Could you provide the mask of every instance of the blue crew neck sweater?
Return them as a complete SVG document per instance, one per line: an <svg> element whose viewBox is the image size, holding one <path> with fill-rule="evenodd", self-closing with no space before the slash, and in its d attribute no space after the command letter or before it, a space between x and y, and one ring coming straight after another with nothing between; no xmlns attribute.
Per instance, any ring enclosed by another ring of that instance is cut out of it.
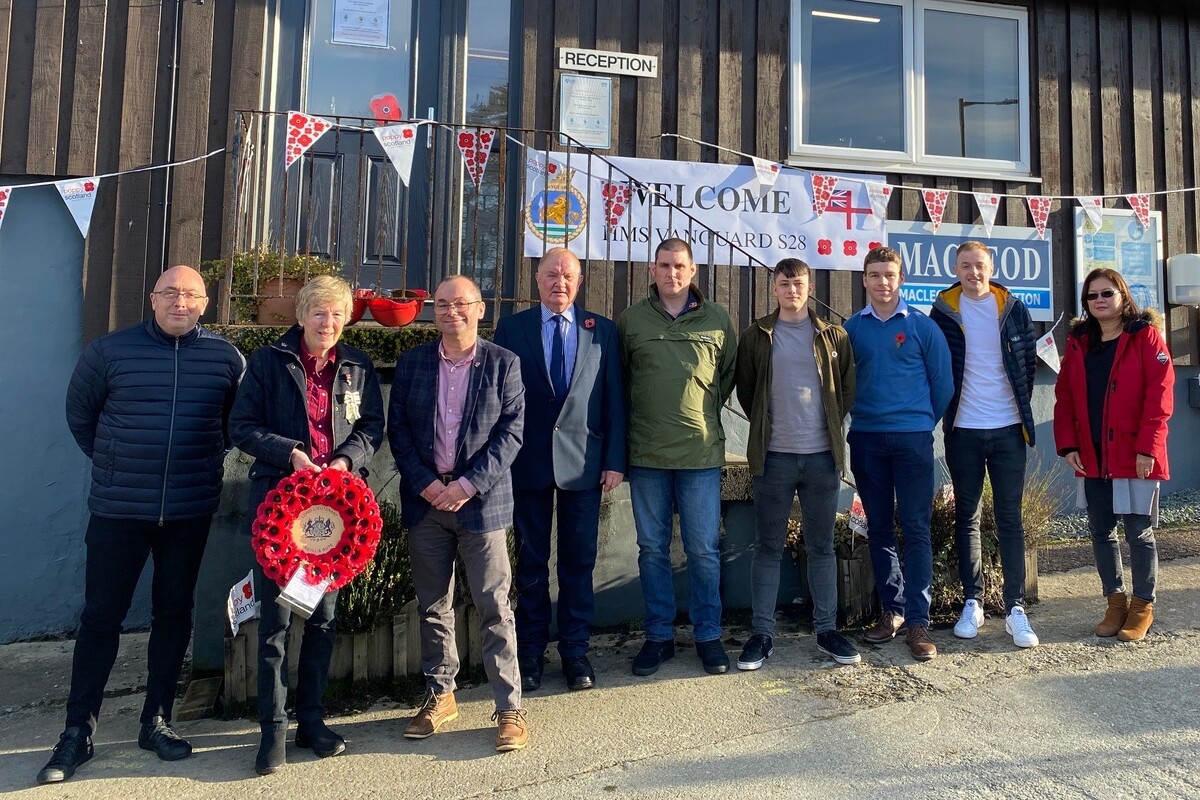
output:
<svg viewBox="0 0 1200 800"><path fill-rule="evenodd" d="M856 396L851 411L850 430L865 432L930 432L947 409L954 390L949 348L942 333L935 323L919 311L909 308L906 314L895 314L885 322L870 314L856 313L845 324L854 352L857 380Z"/></svg>

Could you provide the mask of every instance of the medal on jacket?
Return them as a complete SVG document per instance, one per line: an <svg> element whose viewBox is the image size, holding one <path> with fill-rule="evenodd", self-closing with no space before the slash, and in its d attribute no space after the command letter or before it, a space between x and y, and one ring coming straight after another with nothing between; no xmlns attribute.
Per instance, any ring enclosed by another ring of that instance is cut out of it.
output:
<svg viewBox="0 0 1200 800"><path fill-rule="evenodd" d="M361 416L360 410L361 402L361 392L355 392L351 391L345 393L344 397L345 415L347 422L351 424L355 423Z"/></svg>

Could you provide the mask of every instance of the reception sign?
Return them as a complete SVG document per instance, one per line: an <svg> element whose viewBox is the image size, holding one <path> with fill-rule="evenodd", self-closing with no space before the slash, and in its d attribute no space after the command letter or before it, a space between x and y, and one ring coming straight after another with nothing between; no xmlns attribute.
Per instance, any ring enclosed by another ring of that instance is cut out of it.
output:
<svg viewBox="0 0 1200 800"><path fill-rule="evenodd" d="M863 257L872 247L888 243L882 219L873 210L864 180L883 182L880 176L839 177L821 217L814 210L809 173L783 169L771 186L762 182L754 166L613 157L605 160L584 156L529 151L526 163L527 188L524 206L524 255L535 258L553 246L565 246L584 259L651 261L655 246L665 238L676 237L690 242L697 264L748 264L747 254L770 267L788 256L802 259L815 269L861 270ZM613 202L613 184L629 186L628 205ZM626 173L643 185L628 184Z"/></svg>
<svg viewBox="0 0 1200 800"><path fill-rule="evenodd" d="M938 292L957 281L954 269L956 249L962 242L975 239L985 242L991 250L995 267L993 279L1007 288L1025 303L1034 321L1053 322L1052 255L1050 239L1040 239L1035 228L994 226L990 237L985 237L982 226L942 224L936 234L930 232L928 222L889 221L887 225L889 245L897 250L903 259L905 280L901 290L905 302L925 312L929 311Z"/></svg>

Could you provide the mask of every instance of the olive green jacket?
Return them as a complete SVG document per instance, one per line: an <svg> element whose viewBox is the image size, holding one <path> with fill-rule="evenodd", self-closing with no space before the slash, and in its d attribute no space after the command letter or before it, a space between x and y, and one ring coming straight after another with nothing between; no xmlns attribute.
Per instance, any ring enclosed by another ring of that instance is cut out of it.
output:
<svg viewBox="0 0 1200 800"><path fill-rule="evenodd" d="M673 320L664 310L655 285L650 287L651 296L623 311L617 324L625 370L628 399L628 465L665 469L693 469L717 467L725 465L725 437L721 421L721 409L733 390L736 355L736 334L728 313L721 307L704 299L696 287L690 288L698 300Z"/></svg>
<svg viewBox="0 0 1200 800"><path fill-rule="evenodd" d="M750 325L740 338L736 372L736 388L738 400L749 419L747 457L752 476L763 476L765 457L772 433L769 407L771 396L773 332L779 313L778 309ZM826 415L832 454L839 472L846 470L843 422L854 400L856 381L855 364L849 338L844 328L811 315L814 327L814 353L822 388L822 399Z"/></svg>

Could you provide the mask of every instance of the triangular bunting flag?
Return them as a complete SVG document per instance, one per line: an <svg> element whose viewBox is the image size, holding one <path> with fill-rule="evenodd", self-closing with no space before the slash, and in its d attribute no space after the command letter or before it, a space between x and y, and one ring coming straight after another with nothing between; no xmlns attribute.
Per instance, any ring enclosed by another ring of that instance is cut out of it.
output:
<svg viewBox="0 0 1200 800"><path fill-rule="evenodd" d="M921 193L933 228L933 232L936 233L941 225L949 192L948 190L940 189L926 189Z"/></svg>
<svg viewBox="0 0 1200 800"><path fill-rule="evenodd" d="M1037 345L1036 352L1039 357L1053 369L1056 374L1060 371L1060 358L1052 331L1046 334L1039 339Z"/></svg>
<svg viewBox="0 0 1200 800"><path fill-rule="evenodd" d="M1127 194L1125 198L1133 210L1143 230L1148 229L1150 220L1150 201L1149 194Z"/></svg>
<svg viewBox="0 0 1200 800"><path fill-rule="evenodd" d="M814 213L820 219L827 207L838 181L836 176L813 173L811 177Z"/></svg>
<svg viewBox="0 0 1200 800"><path fill-rule="evenodd" d="M780 168L778 164L767 160L756 157L752 157L752 161L754 166L756 175L760 188L774 186L780 172Z"/></svg>
<svg viewBox="0 0 1200 800"><path fill-rule="evenodd" d="M401 181L407 187L409 183L417 135L417 125L388 125L374 128L373 132L396 170Z"/></svg>
<svg viewBox="0 0 1200 800"><path fill-rule="evenodd" d="M886 225L887 207L892 191L892 187L886 183L866 182L865 185L873 216L877 227L882 228Z"/></svg>
<svg viewBox="0 0 1200 800"><path fill-rule="evenodd" d="M629 205L632 195L632 189L628 184L601 180L601 194L604 198L604 207L609 231L615 231Z"/></svg>
<svg viewBox="0 0 1200 800"><path fill-rule="evenodd" d="M320 137L323 133L333 127L332 123L324 118L308 115L301 112L293 111L288 113L288 119L285 160L285 170L301 157Z"/></svg>
<svg viewBox="0 0 1200 800"><path fill-rule="evenodd" d="M985 192L975 192L974 195L987 238L991 237L993 228L999 205L999 195Z"/></svg>
<svg viewBox="0 0 1200 800"><path fill-rule="evenodd" d="M87 237L100 178L94 177L89 178L58 181L55 185L77 225L83 237Z"/></svg>
<svg viewBox="0 0 1200 800"><path fill-rule="evenodd" d="M1027 202L1039 239L1044 239L1045 235L1052 198L1047 196L1027 196Z"/></svg>
<svg viewBox="0 0 1200 800"><path fill-rule="evenodd" d="M1084 211L1091 225L1094 229L1099 230L1103 223L1102 213L1103 211L1103 198L1098 196L1086 196L1077 198Z"/></svg>
<svg viewBox="0 0 1200 800"><path fill-rule="evenodd" d="M2 225L5 212L11 193L11 188L7 187L2 187L0 190L0 225Z"/></svg>
<svg viewBox="0 0 1200 800"><path fill-rule="evenodd" d="M462 130L458 133L457 142L473 184L478 188L485 172L493 141L497 132L493 129L481 129L477 131L471 130Z"/></svg>
<svg viewBox="0 0 1200 800"><path fill-rule="evenodd" d="M867 519L864 506L858 493L855 492L852 499L852 503L849 512L849 526L853 533L864 538L868 537L868 528Z"/></svg>

